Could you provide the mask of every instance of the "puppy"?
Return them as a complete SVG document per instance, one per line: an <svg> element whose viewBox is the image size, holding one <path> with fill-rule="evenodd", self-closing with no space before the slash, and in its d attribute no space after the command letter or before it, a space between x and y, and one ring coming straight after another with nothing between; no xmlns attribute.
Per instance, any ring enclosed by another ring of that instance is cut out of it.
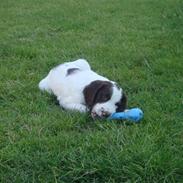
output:
<svg viewBox="0 0 183 183"><path fill-rule="evenodd" d="M120 112L124 111L127 105L127 98L122 89L113 81L111 81L105 77L102 76L91 70L91 68L89 64L86 60L82 59L75 60L77 61L63 63L52 69L46 77L40 81L39 86L40 89L48 92L54 94L59 102L60 106L67 110L73 110L83 112L90 112L93 118L99 117L100 118L105 118L115 112Z"/></svg>

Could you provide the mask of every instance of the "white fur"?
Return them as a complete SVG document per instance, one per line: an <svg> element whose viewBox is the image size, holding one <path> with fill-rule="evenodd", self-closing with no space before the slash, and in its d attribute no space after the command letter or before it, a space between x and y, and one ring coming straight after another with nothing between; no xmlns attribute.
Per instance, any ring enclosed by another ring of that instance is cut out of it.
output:
<svg viewBox="0 0 183 183"><path fill-rule="evenodd" d="M59 103L63 108L71 110L76 110L82 112L87 112L88 110L87 105L86 107L83 92L84 88L92 82L96 80L109 81L111 80L99 75L93 71L91 70L90 66L86 60L82 59L79 59L73 62L68 62L60 65L52 69L46 77L40 81L39 86L39 88L53 94L57 96ZM117 89L114 85L113 89L113 93L112 96L110 100L104 103L100 104L96 104L93 108L92 112L98 114L96 115L101 116L103 111L107 112L111 114L111 113L115 112L116 108L115 103L119 101L121 97L121 94L122 90ZM77 72L68 76L67 75L67 70L70 68L78 68L81 70Z"/></svg>

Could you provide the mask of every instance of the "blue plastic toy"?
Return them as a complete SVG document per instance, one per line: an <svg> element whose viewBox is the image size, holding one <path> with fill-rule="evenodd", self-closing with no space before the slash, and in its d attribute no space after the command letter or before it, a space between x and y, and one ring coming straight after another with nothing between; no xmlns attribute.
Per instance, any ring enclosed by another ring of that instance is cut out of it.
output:
<svg viewBox="0 0 183 183"><path fill-rule="evenodd" d="M112 119L121 120L129 120L135 122L139 122L143 117L143 113L141 109L137 108L134 108L127 110L123 112L120 112L114 113L107 119L114 120Z"/></svg>

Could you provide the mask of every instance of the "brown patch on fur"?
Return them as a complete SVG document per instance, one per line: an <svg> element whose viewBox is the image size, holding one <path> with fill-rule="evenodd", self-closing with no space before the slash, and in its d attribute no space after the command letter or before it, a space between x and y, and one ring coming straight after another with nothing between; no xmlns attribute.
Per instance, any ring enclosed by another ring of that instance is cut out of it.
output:
<svg viewBox="0 0 183 183"><path fill-rule="evenodd" d="M116 111L117 112L123 112L127 107L127 96L123 93L122 97L120 101L121 102L116 103L117 108Z"/></svg>
<svg viewBox="0 0 183 183"><path fill-rule="evenodd" d="M112 93L112 83L108 81L103 81L97 80L92 82L88 85L87 85L83 91L84 96L86 105L88 106L90 110L91 110L93 106L97 103L102 103L107 101L111 99Z"/></svg>
<svg viewBox="0 0 183 183"><path fill-rule="evenodd" d="M68 76L75 73L76 72L80 70L79 68L71 68L67 70L67 75L65 76Z"/></svg>

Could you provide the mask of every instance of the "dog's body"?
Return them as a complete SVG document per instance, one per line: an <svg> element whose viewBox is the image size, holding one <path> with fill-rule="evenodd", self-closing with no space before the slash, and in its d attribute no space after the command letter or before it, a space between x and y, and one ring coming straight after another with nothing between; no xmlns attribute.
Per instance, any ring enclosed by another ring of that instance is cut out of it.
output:
<svg viewBox="0 0 183 183"><path fill-rule="evenodd" d="M126 107L126 97L123 92L122 89L117 86L116 83L104 77L99 75L91 70L90 66L87 61L83 59L80 59L73 62L68 62L60 65L52 69L49 73L44 79L40 81L39 86L40 90L45 90L56 95L60 105L65 109L76 110L81 112L85 112L90 111L93 117L99 116L100 117L105 117L117 111L123 111Z"/></svg>

